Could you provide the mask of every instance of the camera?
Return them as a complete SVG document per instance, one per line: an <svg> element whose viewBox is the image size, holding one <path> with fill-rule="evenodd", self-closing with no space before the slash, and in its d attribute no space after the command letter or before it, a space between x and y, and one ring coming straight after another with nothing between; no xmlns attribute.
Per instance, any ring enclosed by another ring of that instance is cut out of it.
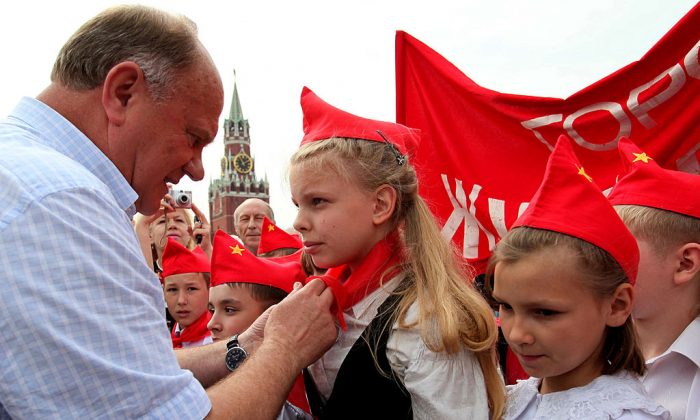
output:
<svg viewBox="0 0 700 420"><path fill-rule="evenodd" d="M178 208L192 208L192 191L176 190L170 190L168 194L172 197L173 207Z"/></svg>

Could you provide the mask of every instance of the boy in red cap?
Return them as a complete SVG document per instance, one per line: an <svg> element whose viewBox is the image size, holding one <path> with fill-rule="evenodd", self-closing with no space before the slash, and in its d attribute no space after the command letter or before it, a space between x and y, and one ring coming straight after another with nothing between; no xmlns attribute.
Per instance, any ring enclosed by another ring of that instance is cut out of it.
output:
<svg viewBox="0 0 700 420"><path fill-rule="evenodd" d="M642 382L650 395L670 410L673 419L700 419L700 409L700 321L700 176L664 169L628 139L621 139L618 148L627 171L613 188L609 199L637 240L640 251L639 276L635 287L637 298L632 312L648 370Z"/></svg>
<svg viewBox="0 0 700 420"><path fill-rule="evenodd" d="M215 234L211 268L211 287L209 291L209 310L211 317L208 326L214 340L229 340L245 330L262 314L270 307L279 302L291 292L295 283L304 281L305 276L299 260L289 259L260 258L252 253L241 243L224 232L220 230ZM279 418L307 418L311 419L304 389L302 376L300 374L288 397L288 401L284 406Z"/></svg>
<svg viewBox="0 0 700 420"><path fill-rule="evenodd" d="M174 239L169 238L162 257L163 269L161 275L166 303L169 311L175 320L171 333L174 348L191 347L211 343L211 335L207 327L211 315L207 309L210 269L210 261L204 251L198 247L191 251Z"/></svg>
<svg viewBox="0 0 700 420"><path fill-rule="evenodd" d="M639 256L636 241L580 164L568 139L561 136L548 161L543 181L526 209L495 249L487 271L493 278L493 297L500 304L499 313L505 338L530 378L508 387L504 419L570 419L574 418L601 419L668 419L668 411L646 395L638 378L644 371L644 360L637 344L631 315Z"/></svg>

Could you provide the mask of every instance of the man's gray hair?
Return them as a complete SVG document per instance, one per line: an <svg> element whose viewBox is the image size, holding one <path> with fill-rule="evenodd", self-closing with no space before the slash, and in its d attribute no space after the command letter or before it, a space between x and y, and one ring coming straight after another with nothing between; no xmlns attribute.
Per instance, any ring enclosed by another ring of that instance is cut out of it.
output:
<svg viewBox="0 0 700 420"><path fill-rule="evenodd" d="M154 8L138 5L129 5L107 9L84 24L73 34L60 51L51 73L51 80L74 90L88 90L96 88L103 83L109 71L117 64L127 61L132 61L139 65L143 72L150 93L155 101L167 100L173 92L173 84L179 70L185 69L201 56L202 49L198 39L196 24L185 16L176 16Z"/></svg>

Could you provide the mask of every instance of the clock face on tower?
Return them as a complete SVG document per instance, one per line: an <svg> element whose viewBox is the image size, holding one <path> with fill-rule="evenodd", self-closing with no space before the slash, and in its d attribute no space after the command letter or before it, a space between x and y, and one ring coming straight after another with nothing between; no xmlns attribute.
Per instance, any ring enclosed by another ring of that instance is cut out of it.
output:
<svg viewBox="0 0 700 420"><path fill-rule="evenodd" d="M252 168L252 161L251 157L244 152L240 152L233 157L233 161L235 170L240 173L245 174L249 173Z"/></svg>

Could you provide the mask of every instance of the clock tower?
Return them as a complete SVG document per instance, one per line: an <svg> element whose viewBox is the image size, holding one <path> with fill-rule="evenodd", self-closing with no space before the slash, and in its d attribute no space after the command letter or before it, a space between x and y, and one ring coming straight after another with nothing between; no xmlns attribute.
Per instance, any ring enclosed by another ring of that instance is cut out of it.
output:
<svg viewBox="0 0 700 420"><path fill-rule="evenodd" d="M210 220L212 240L217 229L221 229L230 234L235 234L234 217L234 211L242 202L249 198L259 198L269 203L269 184L265 175L265 179L258 179L255 170L255 163L251 151L251 144L248 120L244 120L236 83L234 79L234 89L229 116L224 123L224 155L221 159L221 177L211 181L208 190Z"/></svg>

